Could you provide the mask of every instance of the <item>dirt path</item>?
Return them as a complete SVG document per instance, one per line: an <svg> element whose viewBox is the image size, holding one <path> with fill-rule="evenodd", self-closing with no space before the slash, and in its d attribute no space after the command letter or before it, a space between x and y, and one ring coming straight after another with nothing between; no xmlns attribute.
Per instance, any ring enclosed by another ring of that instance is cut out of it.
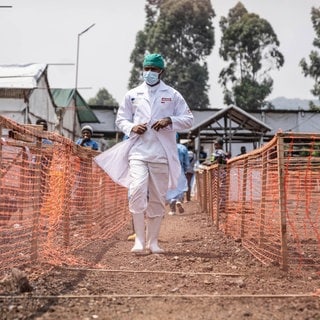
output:
<svg viewBox="0 0 320 320"><path fill-rule="evenodd" d="M30 270L31 285L35 288L31 293L21 294L0 286L0 291L13 297L0 300L1 308L0 319L62 319L66 320L81 319L157 320L220 319L255 319L259 320L288 319L320 319L320 297L312 294L320 289L320 278L314 273L302 275L288 275L275 266L264 266L247 252L239 243L227 238L213 227L208 225L206 215L200 213L196 202L185 203L186 213L173 216L166 215L161 229L160 244L167 252L162 255L137 256L130 253L133 242L126 240L131 231L131 225L111 239L90 244L82 253L96 268L84 268L80 266L76 269L65 267L53 268L44 276L38 277Z"/></svg>

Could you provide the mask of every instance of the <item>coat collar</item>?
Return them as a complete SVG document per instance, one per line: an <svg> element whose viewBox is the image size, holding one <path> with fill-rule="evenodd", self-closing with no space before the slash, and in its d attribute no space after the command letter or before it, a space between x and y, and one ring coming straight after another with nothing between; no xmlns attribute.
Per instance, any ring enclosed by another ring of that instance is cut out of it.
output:
<svg viewBox="0 0 320 320"><path fill-rule="evenodd" d="M137 92L140 93L146 93L144 92L148 91L149 86L144 82L142 84L137 87ZM160 91L164 91L168 89L168 85L166 85L161 79L160 82L158 86L159 86L157 91L159 92Z"/></svg>

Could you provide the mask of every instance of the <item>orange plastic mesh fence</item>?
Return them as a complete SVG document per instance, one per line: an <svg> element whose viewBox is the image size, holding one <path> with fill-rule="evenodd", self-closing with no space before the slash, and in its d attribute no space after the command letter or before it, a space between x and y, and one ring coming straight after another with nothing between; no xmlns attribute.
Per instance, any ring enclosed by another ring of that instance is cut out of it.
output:
<svg viewBox="0 0 320 320"><path fill-rule="evenodd" d="M298 270L309 268L320 270L320 135L315 134L287 133L278 133L268 144L245 155L231 159L227 165L213 165L208 167L202 166L197 171L197 187L199 193L202 197L200 203L202 210L220 230L240 241L257 258L265 264L274 263L278 264L284 269L291 269Z"/></svg>
<svg viewBox="0 0 320 320"><path fill-rule="evenodd" d="M131 220L127 206L127 190L115 184L95 163L93 158L98 152L75 145L72 141L54 133L42 131L39 126L21 125L0 115L0 271L6 269L36 262L92 264L76 253L79 249L96 240L109 238ZM197 199L208 220L228 235L240 240L247 249L263 263L278 263L283 269L320 268L320 134L279 133L264 147L230 160L227 165L214 165L200 168L196 173Z"/></svg>
<svg viewBox="0 0 320 320"><path fill-rule="evenodd" d="M29 125L20 125L0 115L0 133L1 137L0 154L0 270L35 262L48 262L54 264L59 264L63 262L70 264L82 262L82 257L76 255L77 249L86 246L89 241L108 238L124 226L131 219L127 209L127 190L115 184L94 162L93 158L98 152L75 145L72 141L54 133L42 131L42 127Z"/></svg>

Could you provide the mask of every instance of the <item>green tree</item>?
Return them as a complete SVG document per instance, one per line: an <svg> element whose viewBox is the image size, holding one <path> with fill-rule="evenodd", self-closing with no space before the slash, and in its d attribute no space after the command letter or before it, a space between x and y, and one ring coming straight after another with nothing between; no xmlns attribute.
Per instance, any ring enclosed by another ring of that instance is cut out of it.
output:
<svg viewBox="0 0 320 320"><path fill-rule="evenodd" d="M268 74L270 70L275 68L279 69L284 63L284 58L278 49L279 42L275 33L269 22L252 13L248 13L242 2L238 2L234 8L230 9L228 17L222 17L220 21L220 27L222 32L221 43L219 54L227 63L226 67L222 69L219 75L219 82L222 86L224 90L224 102L229 105L234 104L245 110L257 110L266 105L265 98L272 92L273 80Z"/></svg>
<svg viewBox="0 0 320 320"><path fill-rule="evenodd" d="M136 43L135 47L130 56L130 62L134 64L131 70L131 73L128 86L129 89L134 87L138 85L142 80L141 73L142 75L142 63L146 50L146 33L140 30L137 34L136 39Z"/></svg>
<svg viewBox="0 0 320 320"><path fill-rule="evenodd" d="M112 96L105 88L101 88L103 89L100 89L94 98L90 98L88 102L89 105L116 106L118 106L118 103Z"/></svg>
<svg viewBox="0 0 320 320"><path fill-rule="evenodd" d="M304 57L300 62L300 66L305 77L309 76L315 80L315 82L311 93L320 100L320 56L319 51L312 50L309 56L310 62L309 65ZM314 38L313 45L318 49L320 49L320 8L314 8L314 6L311 10L311 19L316 35L315 40ZM313 102L310 102L310 109L316 111L320 111L320 106L315 105Z"/></svg>
<svg viewBox="0 0 320 320"><path fill-rule="evenodd" d="M165 82L178 90L184 97L191 108L196 109L207 108L209 104L208 93L209 88L208 81L209 78L207 64L205 60L210 54L214 45L214 30L212 22L215 15L210 0L195 1L193 0L148 0L145 8L146 14L146 21L144 29L137 34L135 47L130 57L130 61L133 65L129 82L129 89L141 83L142 63L144 55L148 52L157 52L162 54L166 61Z"/></svg>

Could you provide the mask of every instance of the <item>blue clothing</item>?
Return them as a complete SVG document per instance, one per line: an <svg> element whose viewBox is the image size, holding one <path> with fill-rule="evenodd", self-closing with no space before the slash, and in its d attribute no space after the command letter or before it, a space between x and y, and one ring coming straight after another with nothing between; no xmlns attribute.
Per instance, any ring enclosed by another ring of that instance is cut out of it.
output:
<svg viewBox="0 0 320 320"><path fill-rule="evenodd" d="M187 147L183 145L178 143L177 146L178 151L178 155L181 167L181 172L178 180L178 184L176 189L171 189L167 191L166 197L166 201L170 203L173 201L180 201L183 199L184 193L188 190L188 186L187 179L185 174L190 167L190 162Z"/></svg>
<svg viewBox="0 0 320 320"><path fill-rule="evenodd" d="M44 138L42 140L43 145L44 144L53 144L53 142L51 140Z"/></svg>
<svg viewBox="0 0 320 320"><path fill-rule="evenodd" d="M187 147L183 145L178 143L177 145L178 151L179 160L184 173L187 172L190 166L190 161L188 153L188 151Z"/></svg>
<svg viewBox="0 0 320 320"><path fill-rule="evenodd" d="M91 147L91 149L95 150L99 150L99 146L97 142L93 140L88 140L82 144L83 139L81 138L79 139L78 139L76 143L77 145L81 145L81 143L83 147Z"/></svg>

